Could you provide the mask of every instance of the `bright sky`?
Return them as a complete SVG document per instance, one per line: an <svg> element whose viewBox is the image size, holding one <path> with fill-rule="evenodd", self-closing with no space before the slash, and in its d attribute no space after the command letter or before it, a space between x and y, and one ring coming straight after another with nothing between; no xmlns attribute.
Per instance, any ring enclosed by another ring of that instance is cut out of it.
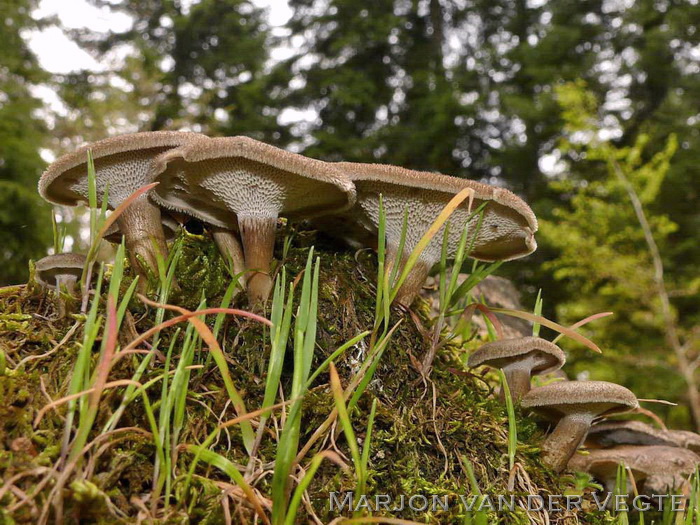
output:
<svg viewBox="0 0 700 525"><path fill-rule="evenodd" d="M107 68L107 64L98 62L86 52L82 50L58 27L49 27L40 31L31 31L24 34L30 48L37 56L43 69L55 73L66 73L83 69L102 71ZM63 26L68 29L89 28L93 30L122 32L130 28L132 20L129 16L111 11L108 7L98 8L91 5L85 0L41 0L38 9L32 14L37 19L57 15ZM292 14L286 0L252 0L253 4L268 9L269 22L272 27L284 25ZM196 0L184 0L183 4L192 5Z"/></svg>

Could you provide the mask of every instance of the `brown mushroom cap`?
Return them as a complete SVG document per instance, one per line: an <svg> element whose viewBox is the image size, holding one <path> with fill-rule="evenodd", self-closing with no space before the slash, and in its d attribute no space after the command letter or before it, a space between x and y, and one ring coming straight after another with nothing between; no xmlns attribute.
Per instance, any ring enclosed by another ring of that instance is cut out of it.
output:
<svg viewBox="0 0 700 525"><path fill-rule="evenodd" d="M381 194L385 212L387 265L403 267L421 238L432 225L449 201L458 193L467 188L473 189L473 208L469 207L470 198L462 203L449 217L448 258L454 257L464 228L473 233L474 242L469 256L488 261L514 259L528 254L536 249L534 234L537 229L537 221L530 207L509 191L468 180L432 173L415 171L388 165L340 162L335 165L356 184L357 192L357 205L343 215L349 225L358 224L376 235L379 226ZM395 302L408 307L422 287L432 267L440 260L445 229L444 225L423 251L415 265L407 275L395 298ZM339 237L354 241L363 239L353 227L343 227L342 222L334 221L320 227ZM402 235L404 215L407 209L408 215L406 236L402 253L397 253ZM481 218L472 212L486 202L480 229L476 230Z"/></svg>
<svg viewBox="0 0 700 525"><path fill-rule="evenodd" d="M485 344L469 357L468 366L473 367L484 365L503 370L513 399L519 399L531 390L531 376L542 374L559 369L566 361L564 353L554 344L542 338L529 336L511 339L503 339Z"/></svg>
<svg viewBox="0 0 700 525"><path fill-rule="evenodd" d="M49 166L39 181L39 191L42 197L52 203L72 206L89 201L87 159L90 150L94 161L96 192L99 204L107 190L108 207L116 208L136 191L147 183L152 160L160 153L188 142L208 140L195 133L158 131L123 135L99 141L82 147L73 153L63 156ZM147 195L141 195L130 204L117 219L117 224L124 236L132 266L143 276L156 271L159 252L163 259L167 258L167 247L162 227L160 209L149 201ZM145 291L148 279L141 279L141 290Z"/></svg>
<svg viewBox="0 0 700 525"><path fill-rule="evenodd" d="M236 215L281 215L293 219L311 217L325 213L342 211L353 205L355 198L355 187L332 165L289 152L247 137L240 136L209 139L205 142L192 143L160 155L154 163L151 178L160 183L152 193L153 200L163 207L189 214L207 223L224 228L236 227Z"/></svg>
<svg viewBox="0 0 700 525"><path fill-rule="evenodd" d="M555 428L542 445L543 461L556 472L561 472L585 438L593 420L597 416L625 411L638 407L638 402L633 393L620 385L599 381L564 381L533 389L522 398L521 405L525 408L531 408L558 422Z"/></svg>
<svg viewBox="0 0 700 525"><path fill-rule="evenodd" d="M483 345L468 358L468 367L475 367L484 365L496 368L503 368L516 361L522 362L527 361L532 365L530 369L532 374L544 374L559 369L566 361L565 355L557 345L539 337L528 336L514 339L504 339L487 343Z"/></svg>
<svg viewBox="0 0 700 525"><path fill-rule="evenodd" d="M466 187L474 190L473 210L488 200L484 213L483 221L470 256L487 261L508 260L524 256L536 250L534 235L538 228L537 219L527 204L508 190L468 180L435 173L415 171L388 165L341 162L335 165L355 183L358 195L357 204L352 213L367 227L376 230L379 222L379 193L382 197L386 216L387 239L396 242L400 239L404 209L409 208L409 226L406 241L406 250L412 250L452 197ZM449 254L453 255L457 248L462 231L470 214L467 200L450 216ZM439 259L443 236L439 233L433 239L429 248L433 260ZM468 227L475 231L479 219L475 217L468 222Z"/></svg>
<svg viewBox="0 0 700 525"><path fill-rule="evenodd" d="M246 269L251 272L246 285L251 303L260 306L266 301L272 286L269 270L273 256L277 218L281 215L291 219L304 219L345 210L355 203L355 189L353 184L332 165L291 153L246 137L226 137L191 143L161 155L154 161L151 178L159 183L150 196L162 207L191 215L222 230L239 230L243 248ZM224 232L220 230L217 242L220 248L237 243L232 234L228 236L228 242L222 243Z"/></svg>
<svg viewBox="0 0 700 525"><path fill-rule="evenodd" d="M599 416L628 411L639 406L635 395L626 388L616 384L602 381L563 381L533 389L522 400L522 407L534 409L551 419L556 420L568 415L576 413L584 413Z"/></svg>
<svg viewBox="0 0 700 525"><path fill-rule="evenodd" d="M616 451L623 447L619 447L616 449L600 449L592 450L586 454L574 454L568 463L567 468L572 471L586 472L602 483L609 492L613 492L616 487L618 468L620 464L624 464L631 470L636 484L641 483L647 476L646 472L634 469L629 464L629 462L624 460L625 453L601 454L610 451ZM632 487L628 478L628 490Z"/></svg>
<svg viewBox="0 0 700 525"><path fill-rule="evenodd" d="M66 279L74 282L81 277L86 260L84 255L76 253L61 253L44 257L35 263L35 278L41 285L50 288L56 288L56 281Z"/></svg>
<svg viewBox="0 0 700 525"><path fill-rule="evenodd" d="M588 433L587 440L599 446L606 448L619 445L670 446L675 446L677 445L673 438L666 432L655 428L643 422L631 420L632 421L604 421L596 424L591 427Z"/></svg>
<svg viewBox="0 0 700 525"><path fill-rule="evenodd" d="M632 470L636 482L644 481L642 491L655 494L665 494L669 491L680 487L686 484L686 478L693 473L700 462L700 457L691 451L676 447L662 446L643 446L626 445L608 449L600 449L592 450L586 455L578 454L570 459L568 469L588 472L608 485L610 480L614 481L617 465L623 464Z"/></svg>
<svg viewBox="0 0 700 525"><path fill-rule="evenodd" d="M108 186L109 190L109 207L115 208L136 190L146 184L152 159L162 152L194 140L205 140L204 136L195 133L166 131L155 131L120 135L82 146L74 152L61 157L51 164L41 177L39 184L39 192L44 199L55 204L73 206L87 202L88 196L87 165L87 153L91 150L95 167L97 197L99 202Z"/></svg>
<svg viewBox="0 0 700 525"><path fill-rule="evenodd" d="M700 452L700 435L694 432L681 430L669 430L664 432L679 445L678 446L689 449L695 452Z"/></svg>

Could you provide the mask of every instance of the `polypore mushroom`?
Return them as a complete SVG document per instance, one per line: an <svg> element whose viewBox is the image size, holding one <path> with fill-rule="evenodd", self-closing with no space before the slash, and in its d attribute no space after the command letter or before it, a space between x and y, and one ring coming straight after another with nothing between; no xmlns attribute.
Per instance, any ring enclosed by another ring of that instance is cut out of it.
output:
<svg viewBox="0 0 700 525"><path fill-rule="evenodd" d="M556 472L562 471L571 457L585 437L595 417L628 411L639 406L636 398L632 392L619 385L601 381L564 381L533 389L521 401L523 407L535 410L550 419L558 422L553 432L544 442L542 448L544 462Z"/></svg>
<svg viewBox="0 0 700 525"><path fill-rule="evenodd" d="M472 181L433 173L413 171L395 166L341 162L335 165L356 184L357 204L346 214L349 220L359 223L372 232L377 232L380 214L379 199L381 194L386 218L386 245L388 264L405 266L409 255L449 201L463 189L470 188L474 191L473 210L487 201L481 226L476 233L479 217L471 215L467 199L451 216L449 222L448 256L454 256L464 227L477 234L470 257L487 261L508 260L524 256L536 250L534 234L537 230L537 221L532 211L525 202L507 190ZM444 230L440 230L425 249L404 282L396 297L398 304L409 306L421 288L431 268L440 260ZM401 237L405 210L407 210L407 228L403 253L397 253Z"/></svg>
<svg viewBox="0 0 700 525"><path fill-rule="evenodd" d="M695 452L700 452L700 435L694 432L681 430L667 430L666 434L677 443L678 446L689 449Z"/></svg>
<svg viewBox="0 0 700 525"><path fill-rule="evenodd" d="M181 132L158 131L129 134L106 139L84 146L72 153L63 156L50 165L39 180L39 192L44 199L55 204L73 206L87 202L89 197L87 165L88 153L90 150L94 161L97 196L99 202L108 189L108 207L113 209L117 207L139 188L146 185L151 162L155 156L167 150L195 140L207 140L202 135ZM123 234L132 265L136 271L145 275L146 270L140 261L153 271L157 268L157 258L153 243L163 256L167 257L167 249L161 223L160 209L151 203L146 195L140 195L117 219L117 225Z"/></svg>
<svg viewBox="0 0 700 525"><path fill-rule="evenodd" d="M469 357L468 366L472 368L483 365L503 370L513 399L519 399L529 392L531 387L531 376L543 374L560 369L566 361L565 355L558 346L544 339L537 337L521 337L523 338L507 339L486 343Z"/></svg>
<svg viewBox="0 0 700 525"><path fill-rule="evenodd" d="M163 207L190 214L207 223L225 231L238 230L242 241L246 269L249 273L247 285L248 296L253 304L262 305L268 296L272 285L270 273L278 217L284 216L290 219L304 219L345 210L355 202L354 185L332 165L291 153L246 137L227 137L189 144L161 155L153 167L152 178L160 183L152 193L153 200ZM215 239L223 232L214 231Z"/></svg>
<svg viewBox="0 0 700 525"><path fill-rule="evenodd" d="M700 463L700 457L688 450L676 447L662 446L642 446L626 445L608 449L600 449L592 450L586 455L578 454L571 458L568 464L570 470L582 471L587 472L603 483L609 492L614 489L618 464L622 464L631 470L638 488L642 493L660 495L665 495L674 490L681 489L684 494L688 493L689 487L687 479L695 470ZM628 492L631 486L628 482Z"/></svg>
<svg viewBox="0 0 700 525"><path fill-rule="evenodd" d="M55 290L57 291L59 298L59 317L62 318L65 316L67 309L65 302L60 296L60 292L64 291L73 297L76 293L76 284L82 274L86 259L84 255L75 253L61 253L44 257L35 263L35 279L42 287Z"/></svg>
<svg viewBox="0 0 700 525"><path fill-rule="evenodd" d="M167 214L161 212L161 222L165 240L170 241L175 238L180 227L179 223L173 218ZM115 221L107 230L103 236L103 239L113 244L120 244L123 236L118 224Z"/></svg>
<svg viewBox="0 0 700 525"><path fill-rule="evenodd" d="M675 440L664 431L656 429L649 425L640 421L604 421L596 424L591 427L586 438L587 444L595 445L599 447L606 448L618 445L636 445L651 446L655 445L666 446L677 446Z"/></svg>

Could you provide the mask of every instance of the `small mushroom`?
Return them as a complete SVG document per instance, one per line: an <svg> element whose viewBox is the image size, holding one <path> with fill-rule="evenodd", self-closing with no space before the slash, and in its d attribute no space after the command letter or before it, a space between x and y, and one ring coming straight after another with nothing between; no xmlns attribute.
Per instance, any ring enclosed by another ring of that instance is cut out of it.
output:
<svg viewBox="0 0 700 525"><path fill-rule="evenodd" d="M354 182L357 190L357 203L346 215L348 220L360 224L376 234L379 223L379 196L382 195L386 221L387 263L404 266L409 255L449 201L464 188L474 189L473 210L488 200L480 229L476 232L478 216L468 220L470 213L467 200L451 215L448 244L448 256L454 256L464 227L477 233L471 257L487 261L508 260L524 256L536 250L534 235L538 228L535 216L525 202L507 190L468 180L432 173L415 171L388 165L341 162L335 166ZM402 306L409 306L423 285L430 270L440 260L444 230L440 230L431 241L404 282L395 299ZM403 253L397 253L400 242L405 210L408 211L407 230ZM357 238L351 231L347 236Z"/></svg>
<svg viewBox="0 0 700 525"><path fill-rule="evenodd" d="M625 445L609 449L598 449L592 450L586 455L580 454L574 455L567 465L570 470L587 472L603 483L608 491L612 491L615 487L617 466L623 464L631 470L640 493L659 495L665 495L679 488L686 496L690 489L687 479L695 470L700 463L700 457L691 451L676 447L660 446ZM632 485L628 483L628 493Z"/></svg>
<svg viewBox="0 0 700 525"><path fill-rule="evenodd" d="M44 257L35 263L35 279L42 287L50 289L56 290L59 297L59 317L64 318L68 309L65 301L60 297L60 292L63 291L74 297L77 293L76 284L81 277L86 261L85 255L75 253L61 253Z"/></svg>
<svg viewBox="0 0 700 525"><path fill-rule="evenodd" d="M249 273L247 283L248 296L252 304L261 305L266 301L272 286L270 272L278 217L283 216L291 220L311 218L315 216L343 211L355 202L354 185L332 165L291 153L246 137L227 137L189 144L161 155L154 165L152 179L160 183L150 197L162 207L193 215L202 221L221 229L213 235L221 245L220 233L238 230L242 242L246 269ZM227 242L236 239L229 236Z"/></svg>
<svg viewBox="0 0 700 525"><path fill-rule="evenodd" d="M551 420L558 422L553 432L545 441L542 446L544 462L556 472L560 472L566 467L567 463L585 437L595 417L624 412L638 407L638 401L632 392L619 385L601 381L564 381L533 389L522 398L521 407L535 410Z"/></svg>
<svg viewBox="0 0 700 525"><path fill-rule="evenodd" d="M678 446L689 449L694 452L700 452L700 435L694 432L682 430L669 430L665 433L678 444Z"/></svg>
<svg viewBox="0 0 700 525"><path fill-rule="evenodd" d="M97 197L99 201L108 189L108 208L115 209L138 189L148 183L147 179L152 159L162 152L194 140L207 140L202 135L182 132L156 131L123 135L102 140L82 147L74 152L61 157L50 165L39 180L39 192L44 199L55 204L70 206L87 203L89 195L87 169L88 150L92 152L95 168ZM117 225L123 234L132 265L140 273L146 275L146 268L141 267L141 259L150 270L157 268L157 258L153 246L154 241L162 256L167 257L167 249L161 223L160 209L152 204L146 195L141 195L117 218Z"/></svg>
<svg viewBox="0 0 700 525"><path fill-rule="evenodd" d="M161 212L161 221L165 240L170 241L175 238L180 227L179 223L172 217L165 213ZM102 238L111 244L120 244L123 236L118 224L115 222L108 229Z"/></svg>
<svg viewBox="0 0 700 525"><path fill-rule="evenodd" d="M483 365L503 370L513 399L517 401L531 390L531 376L543 374L560 369L566 361L565 355L558 346L542 338L529 336L520 338L500 340L484 344L468 358L468 366L472 368Z"/></svg>
<svg viewBox="0 0 700 525"><path fill-rule="evenodd" d="M677 446L676 441L664 431L656 429L649 425L640 421L603 421L592 426L589 431L586 440L587 444L593 445L603 448L607 448L619 445L637 445L652 446L656 445L665 446Z"/></svg>

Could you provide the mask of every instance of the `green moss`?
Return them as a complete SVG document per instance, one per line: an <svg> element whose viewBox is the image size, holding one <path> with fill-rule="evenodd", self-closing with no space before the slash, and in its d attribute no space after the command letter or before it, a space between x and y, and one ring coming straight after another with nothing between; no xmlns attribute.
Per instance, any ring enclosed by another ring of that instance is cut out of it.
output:
<svg viewBox="0 0 700 525"><path fill-rule="evenodd" d="M476 344L446 345L438 355L430 380L425 382L414 366L428 349L429 342L423 331L431 326L426 303L414 306L415 318L394 310L391 322L402 321L368 388L351 415L357 438L365 440L368 411L374 398L378 404L370 455L368 493L397 497L403 494L447 495L454 501L470 487L459 459L471 461L482 493L493 495L508 493L507 418L504 407L490 395L492 386L471 374L464 366L466 352ZM21 314L23 324L0 333L0 344L7 354L10 373L0 377L0 472L5 479L37 467L51 465L59 457L65 407L48 411L35 429L31 421L48 400L64 396L82 334L80 327L59 351L47 355L72 327L74 319L46 322L54 313L52 302L31 286L0 297L0 309ZM367 251L356 254L327 245L306 231L297 234L283 262L291 280L304 268L310 244L315 244L321 260L317 345L314 368L339 346L373 325L375 260ZM111 437L91 466L90 477L66 488L65 505L73 515L91 519L93 509L100 509L102 522L111 522L104 514L134 517L138 511L132 500L151 491L155 450L147 433L124 432ZM264 392L268 349L262 325L249 320L228 316L220 336L234 380L250 410L260 406ZM229 282L228 271L213 244L204 236L185 234L178 240L184 247L177 271L178 288L171 302L194 309L205 295L209 306L218 306ZM188 388L187 412L179 443L201 443L220 420L233 417L220 375L204 349L198 353ZM184 522L186 516L199 523L222 522L221 488L234 486L220 471L202 464L197 468L190 493L182 493L182 477L174 482L175 497L167 523ZM519 446L516 461L523 467L514 482L515 493L562 493L566 486L541 465L535 445L542 435L531 420L518 414ZM312 507L324 523L336 517L328 511L328 492L355 489L352 471L344 472L334 465L323 463L309 489ZM306 399L301 444L305 443L334 408L325 373L320 375ZM235 427L222 434L212 449L235 463L247 464L240 436ZM335 361L344 386L349 382L368 349L363 341ZM457 523L461 518L456 504L450 512L414 513L410 511L393 513L397 517L432 523ZM120 427L136 427L150 431L142 402L135 400L120 420ZM103 397L93 439L121 399L120 390L109 390ZM154 313L135 299L130 308L138 333L153 327ZM136 356L121 360L110 374L110 380L131 378L139 360ZM11 452L13 439L28 436L39 453L34 456ZM268 436L261 444L259 455L262 465L269 465L275 458L276 442ZM497 515L502 523L528 523L522 510ZM178 473L187 473L192 456L180 449L176 457ZM606 523L594 515L568 515L566 523ZM164 373L162 359L155 359L141 383ZM256 489L269 497L271 475L256 479ZM287 361L282 376L285 392L289 392L293 362ZM41 477L28 476L19 482L22 491L31 491ZM167 348L176 329L162 331L161 349ZM156 408L161 388L159 382L148 393ZM307 457L332 445L328 440L320 440ZM12 517L20 522L29 516L26 505ZM7 508L18 500L8 492L0 506ZM334 444L346 457L350 455L341 436ZM48 486L36 499L40 505L48 493ZM246 307L244 295L236 298L237 306ZM232 498L229 505L236 507L241 499ZM23 358L26 364L12 370ZM205 322L213 326L212 315Z"/></svg>

